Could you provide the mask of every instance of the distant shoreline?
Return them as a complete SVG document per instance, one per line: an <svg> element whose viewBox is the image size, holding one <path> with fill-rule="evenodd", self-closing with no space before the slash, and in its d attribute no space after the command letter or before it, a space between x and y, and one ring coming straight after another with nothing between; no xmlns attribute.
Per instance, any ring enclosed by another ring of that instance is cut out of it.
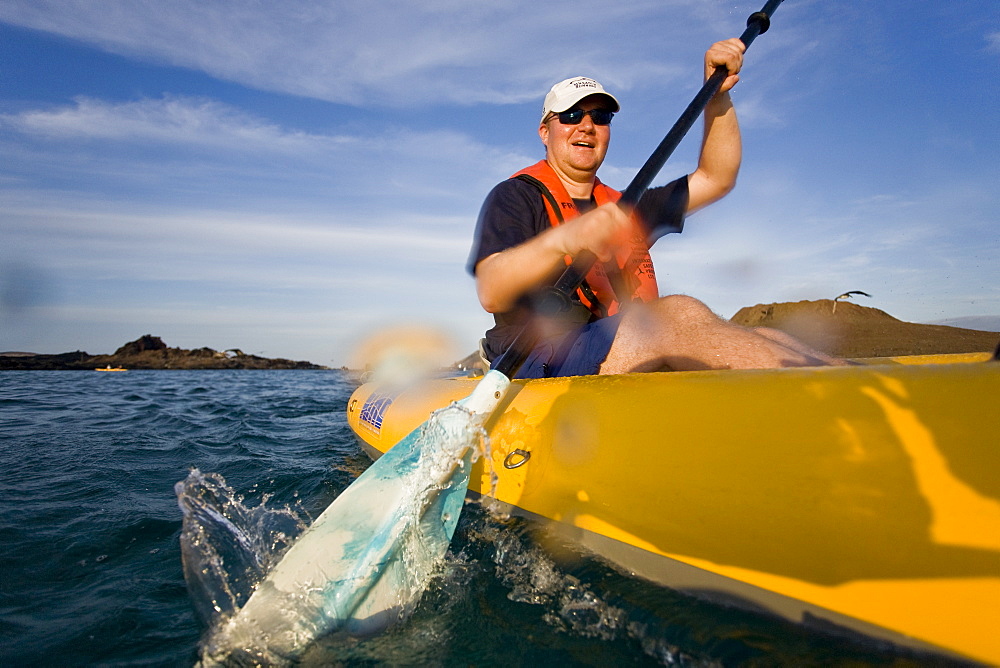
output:
<svg viewBox="0 0 1000 668"><path fill-rule="evenodd" d="M83 351L78 351L55 354L38 354L16 351L0 353L0 370L104 370L108 368L130 370L215 370L238 369L303 370L321 370L329 368L304 361L297 361L280 358L273 359L247 354L236 348L220 352L206 347L192 350L169 347L158 337L147 334L134 341L127 343L110 355L91 355Z"/></svg>

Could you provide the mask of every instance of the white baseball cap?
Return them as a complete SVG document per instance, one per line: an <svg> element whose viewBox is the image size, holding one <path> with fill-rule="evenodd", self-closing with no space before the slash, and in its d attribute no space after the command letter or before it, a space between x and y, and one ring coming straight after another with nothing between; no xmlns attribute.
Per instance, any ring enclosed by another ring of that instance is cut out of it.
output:
<svg viewBox="0 0 1000 668"><path fill-rule="evenodd" d="M616 98L605 90L599 82L591 78L581 76L567 79L555 84L546 95L543 106L542 122L550 112L560 112L567 111L585 97L597 94L603 95L610 99L614 106L611 111L616 112L620 110L620 105Z"/></svg>

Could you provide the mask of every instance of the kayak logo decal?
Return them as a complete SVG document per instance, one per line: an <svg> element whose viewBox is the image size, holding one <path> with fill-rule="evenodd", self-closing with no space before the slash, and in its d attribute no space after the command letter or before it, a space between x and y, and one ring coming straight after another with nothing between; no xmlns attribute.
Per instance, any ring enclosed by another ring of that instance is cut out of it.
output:
<svg viewBox="0 0 1000 668"><path fill-rule="evenodd" d="M377 436L380 434L382 424L385 412L392 403L396 397L396 393L382 392L375 391L371 394L362 406L359 416L359 425Z"/></svg>

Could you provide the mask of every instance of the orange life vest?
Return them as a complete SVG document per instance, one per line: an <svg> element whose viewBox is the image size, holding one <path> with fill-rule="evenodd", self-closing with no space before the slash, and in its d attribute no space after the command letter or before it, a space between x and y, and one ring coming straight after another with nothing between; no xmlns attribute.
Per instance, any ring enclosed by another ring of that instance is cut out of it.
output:
<svg viewBox="0 0 1000 668"><path fill-rule="evenodd" d="M654 300L659 296L653 265L641 226L633 221L633 230L630 245L619 252L610 266L597 262L587 274L584 282L577 291L580 301L597 318L616 314L621 308L623 302L628 303L636 301L647 302ZM538 187L542 194L549 220L554 227L581 214L553 168L544 159L518 172L511 177L524 179ZM605 185L597 178L593 190L593 197L597 205L618 201L621 193ZM567 255L565 260L567 265L571 265L573 259Z"/></svg>

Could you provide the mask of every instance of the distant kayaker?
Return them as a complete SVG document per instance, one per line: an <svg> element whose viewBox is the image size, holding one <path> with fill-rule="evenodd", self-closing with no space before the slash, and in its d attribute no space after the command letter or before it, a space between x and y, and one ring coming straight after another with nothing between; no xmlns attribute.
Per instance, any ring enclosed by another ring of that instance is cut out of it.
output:
<svg viewBox="0 0 1000 668"><path fill-rule="evenodd" d="M745 47L738 38L715 43L705 54L706 79L720 65L730 73L705 110L705 131L697 170L665 186L648 190L630 217L615 202L620 194L601 183L596 175L609 147L611 118L620 108L619 102L596 81L587 77L570 78L554 85L545 98L538 132L546 151L544 159L496 186L487 197L480 214L468 269L475 275L480 304L495 317L495 326L486 333L483 350L488 360L495 360L528 322L542 329L541 341L516 375L522 378L619 373L638 371L802 366L838 363L777 330L743 328L717 317L704 303L682 294L659 298L646 238L682 230L684 217L722 198L734 187L741 160L741 140L736 114L728 92L738 81ZM575 296L572 313L556 322L534 316L530 296L556 280L570 259L586 249L600 259Z"/></svg>

